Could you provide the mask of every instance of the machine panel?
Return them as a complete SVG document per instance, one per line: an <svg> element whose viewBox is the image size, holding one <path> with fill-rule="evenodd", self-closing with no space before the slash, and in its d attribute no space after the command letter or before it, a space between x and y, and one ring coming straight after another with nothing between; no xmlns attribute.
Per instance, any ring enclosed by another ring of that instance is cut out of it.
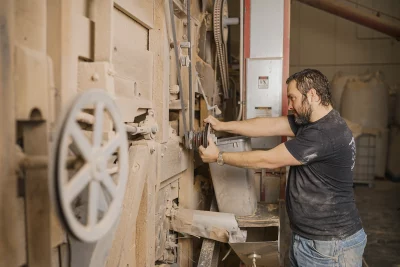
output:
<svg viewBox="0 0 400 267"><path fill-rule="evenodd" d="M276 117L281 116L282 112L282 59L247 59L247 69L246 108L247 119L258 117ZM252 147L258 149L267 149L272 148L279 144L281 139L280 137L269 137L267 138L252 138Z"/></svg>
<svg viewBox="0 0 400 267"><path fill-rule="evenodd" d="M284 1L266 0L251 0L251 18L250 49L250 58L260 58L283 57L283 23Z"/></svg>

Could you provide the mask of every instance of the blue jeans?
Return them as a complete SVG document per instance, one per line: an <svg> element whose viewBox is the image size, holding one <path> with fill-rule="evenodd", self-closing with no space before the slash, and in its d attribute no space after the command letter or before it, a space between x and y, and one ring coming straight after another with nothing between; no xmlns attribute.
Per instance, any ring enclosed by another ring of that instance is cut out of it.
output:
<svg viewBox="0 0 400 267"><path fill-rule="evenodd" d="M292 243L290 249L290 259L291 267L362 267L362 257L367 241L367 236L362 228L360 231L342 240L326 241L312 240L304 238L294 233L292 236Z"/></svg>

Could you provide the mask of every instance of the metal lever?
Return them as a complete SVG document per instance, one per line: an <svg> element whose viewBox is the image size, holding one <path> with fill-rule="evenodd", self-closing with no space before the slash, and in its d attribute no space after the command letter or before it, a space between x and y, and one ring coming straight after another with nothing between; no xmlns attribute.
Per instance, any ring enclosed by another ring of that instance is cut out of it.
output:
<svg viewBox="0 0 400 267"><path fill-rule="evenodd" d="M207 106L207 110L211 111L209 110L215 111L215 113L216 115L220 115L222 113L220 109L219 109L217 105L211 106L209 104L206 96L203 89L202 85L198 76L197 77L197 81L202 93L202 94Z"/></svg>

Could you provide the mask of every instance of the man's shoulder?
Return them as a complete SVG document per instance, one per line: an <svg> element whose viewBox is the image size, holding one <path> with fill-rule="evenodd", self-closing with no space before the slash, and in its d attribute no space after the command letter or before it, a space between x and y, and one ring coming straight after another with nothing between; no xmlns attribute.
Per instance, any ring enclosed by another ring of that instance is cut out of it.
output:
<svg viewBox="0 0 400 267"><path fill-rule="evenodd" d="M339 112L335 110L332 110L328 115L325 120L321 121L318 125L319 130L324 131L328 131L333 134L337 134L338 133L333 131L350 131L350 130L346 122L341 116Z"/></svg>

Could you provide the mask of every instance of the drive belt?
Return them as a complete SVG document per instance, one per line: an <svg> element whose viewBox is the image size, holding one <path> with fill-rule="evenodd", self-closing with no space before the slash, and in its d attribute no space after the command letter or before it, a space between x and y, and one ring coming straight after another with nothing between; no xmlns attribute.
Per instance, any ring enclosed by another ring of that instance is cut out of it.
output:
<svg viewBox="0 0 400 267"><path fill-rule="evenodd" d="M214 37L216 45L216 49L221 78L223 90L224 98L228 100L228 92L229 80L228 67L227 50L225 41L223 37L223 33L224 27L222 24L223 12L223 8L226 3L226 0L216 0L214 7L213 19L214 25Z"/></svg>

